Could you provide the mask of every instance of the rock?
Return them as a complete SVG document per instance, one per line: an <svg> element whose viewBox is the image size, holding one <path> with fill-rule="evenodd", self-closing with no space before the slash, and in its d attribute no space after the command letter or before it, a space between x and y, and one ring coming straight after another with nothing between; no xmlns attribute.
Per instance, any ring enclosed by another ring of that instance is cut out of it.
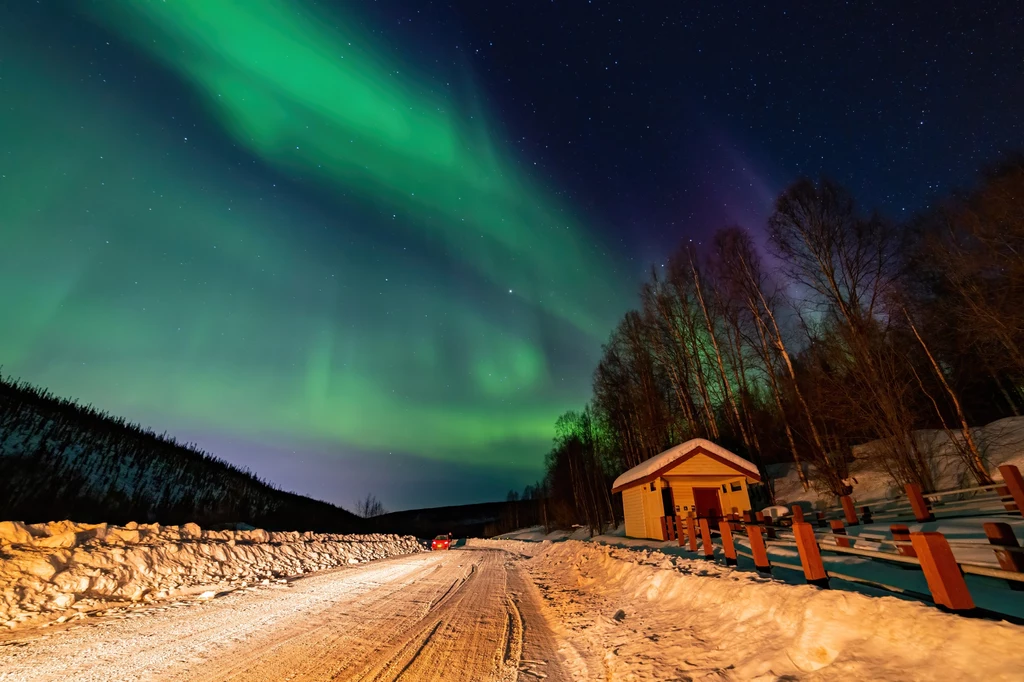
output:
<svg viewBox="0 0 1024 682"><path fill-rule="evenodd" d="M207 590L200 594L198 598L205 600L211 599L215 597L217 593L213 590Z"/></svg>
<svg viewBox="0 0 1024 682"><path fill-rule="evenodd" d="M17 545L33 545L33 535L22 522L12 521L0 522L0 544Z"/></svg>
<svg viewBox="0 0 1024 682"><path fill-rule="evenodd" d="M620 622L624 620L626 616L624 610L620 609L615 612L615 613L612 617L613 620Z"/></svg>
<svg viewBox="0 0 1024 682"><path fill-rule="evenodd" d="M133 522L128 522L125 526L126 529L130 530L134 530L138 529L139 526L137 522L131 521Z"/></svg>
<svg viewBox="0 0 1024 682"><path fill-rule="evenodd" d="M185 523L181 528L182 537L201 538L202 536L202 530L196 523Z"/></svg>

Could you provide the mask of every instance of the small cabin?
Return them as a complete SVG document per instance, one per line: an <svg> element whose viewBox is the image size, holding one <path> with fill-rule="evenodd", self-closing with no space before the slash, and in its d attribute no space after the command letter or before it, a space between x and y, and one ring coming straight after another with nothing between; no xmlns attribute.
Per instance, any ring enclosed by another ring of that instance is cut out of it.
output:
<svg viewBox="0 0 1024 682"><path fill-rule="evenodd" d="M661 518L667 516L687 517L691 511L697 518L718 518L731 513L741 513L751 509L750 486L759 484L761 480L757 467L747 460L705 439L693 439L663 452L624 473L613 482L612 493L622 493L626 537L665 540Z"/></svg>

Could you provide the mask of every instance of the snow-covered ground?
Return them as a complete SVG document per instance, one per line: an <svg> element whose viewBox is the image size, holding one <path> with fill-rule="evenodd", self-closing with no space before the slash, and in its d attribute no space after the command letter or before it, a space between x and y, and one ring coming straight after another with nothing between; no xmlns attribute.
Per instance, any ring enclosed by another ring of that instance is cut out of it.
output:
<svg viewBox="0 0 1024 682"><path fill-rule="evenodd" d="M418 540L411 536L379 535L345 535L253 530L204 530L192 523L180 527L133 523L121 528L104 524L78 524L67 521L31 525L0 521L0 623L10 628L47 621L63 621L114 608L123 603L150 602L187 594L210 597L239 587L272 583L285 577L423 550Z"/></svg>
<svg viewBox="0 0 1024 682"><path fill-rule="evenodd" d="M673 548L636 549L565 539L559 541L472 540L454 551L419 553L333 571L321 571L263 589L223 589L206 600L190 598L138 603L126 609L107 608L108 616L39 629L27 627L0 634L0 680L185 680L208 682L290 679L307 682L347 679L471 680L475 682L547 679L559 682L594 680L642 682L666 680L764 681L885 680L1018 680L1024 665L1024 627L950 615L916 602L792 584L670 553ZM220 545L222 549L245 547L246 540L234 536L235 546L221 538L161 543ZM336 540L285 538L280 547L344 544ZM97 551L93 539L71 551ZM604 541L631 542L623 537L605 536ZM261 537L249 548L269 545Z"/></svg>
<svg viewBox="0 0 1024 682"><path fill-rule="evenodd" d="M1024 469L1024 417L1009 417L972 430L972 437L978 445L993 477L997 480L1002 480L997 466L1010 463ZM952 490L977 485L965 470L954 445L942 430L921 430L913 433L921 448L929 457L938 490ZM875 442L853 447L854 461L851 467L851 476L855 479L853 497L859 501L873 501L895 497L904 493L872 458L877 446ZM795 468L792 464L768 465L768 472L775 482L775 493L779 503L789 505L799 502L807 502L816 507L834 506L836 501L825 494L814 490L804 491Z"/></svg>
<svg viewBox="0 0 1024 682"><path fill-rule="evenodd" d="M785 583L715 564L647 549L630 549L570 540L555 543L495 540L470 542L535 555L526 565L544 600L549 625L568 644L562 648L565 664L577 673L577 679L670 680L1018 680L1024 667L1024 628L1011 624L952 616L916 602Z"/></svg>
<svg viewBox="0 0 1024 682"><path fill-rule="evenodd" d="M562 641L556 641L540 612L542 600L524 570L525 557L502 550L460 547L456 550L417 553L306 575L264 589L242 588L210 600L185 599L138 605L119 613L67 624L0 632L0 679L4 682L270 682L406 681L411 682L508 682L521 681L573 682L557 658Z"/></svg>
<svg viewBox="0 0 1024 682"><path fill-rule="evenodd" d="M896 589L878 588L834 577L831 584L835 588L876 596L901 596L899 590L918 595L929 595L929 588L921 570L917 566L900 565L865 557L832 553L822 550L822 561L830 575L840 574L873 582ZM1024 519L1005 517L946 519L928 523L907 523L909 531L934 531L943 533L951 543L954 555L959 562L999 568L994 552L983 531L984 521L997 521L1009 524L1024 545ZM572 532L557 530L545 534L543 527L535 526L503 535L496 539L555 543L573 540L626 549L632 549L691 560L699 557L674 541L626 538L622 526L591 538L585 528ZM966 575L968 588L977 606L997 614L1024 619L1024 592L1012 591L1003 580L974 575ZM776 581L802 586L805 582L802 571L781 567L779 563L800 567L800 560L795 544L785 541L790 532L779 528L780 543L769 541L768 552ZM846 528L854 548L896 552L887 524L871 524ZM733 535L738 550L751 553L749 543L743 535ZM834 544L829 530L818 530L822 547ZM753 561L740 555L738 566L739 570L754 571ZM719 543L713 548L716 561L724 564L724 553Z"/></svg>

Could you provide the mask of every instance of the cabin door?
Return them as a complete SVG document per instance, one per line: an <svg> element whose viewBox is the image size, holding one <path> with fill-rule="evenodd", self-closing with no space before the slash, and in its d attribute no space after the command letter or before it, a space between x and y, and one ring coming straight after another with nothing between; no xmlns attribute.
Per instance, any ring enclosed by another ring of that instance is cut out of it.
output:
<svg viewBox="0 0 1024 682"><path fill-rule="evenodd" d="M694 487L693 492L697 518L720 518L722 515L722 510L718 492L718 488L702 488Z"/></svg>
<svg viewBox="0 0 1024 682"><path fill-rule="evenodd" d="M674 516L676 515L673 491L672 491L671 487L662 488L663 510L663 516Z"/></svg>

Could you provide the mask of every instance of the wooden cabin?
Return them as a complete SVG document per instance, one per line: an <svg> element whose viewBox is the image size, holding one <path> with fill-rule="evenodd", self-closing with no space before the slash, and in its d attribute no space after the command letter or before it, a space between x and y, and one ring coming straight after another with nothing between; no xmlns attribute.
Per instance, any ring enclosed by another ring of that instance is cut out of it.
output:
<svg viewBox="0 0 1024 682"><path fill-rule="evenodd" d="M693 439L663 452L624 473L613 482L612 493L622 493L626 537L665 540L662 517L675 515L684 518L692 511L696 517L716 518L731 513L741 513L751 509L750 486L761 482L757 466L708 440Z"/></svg>

